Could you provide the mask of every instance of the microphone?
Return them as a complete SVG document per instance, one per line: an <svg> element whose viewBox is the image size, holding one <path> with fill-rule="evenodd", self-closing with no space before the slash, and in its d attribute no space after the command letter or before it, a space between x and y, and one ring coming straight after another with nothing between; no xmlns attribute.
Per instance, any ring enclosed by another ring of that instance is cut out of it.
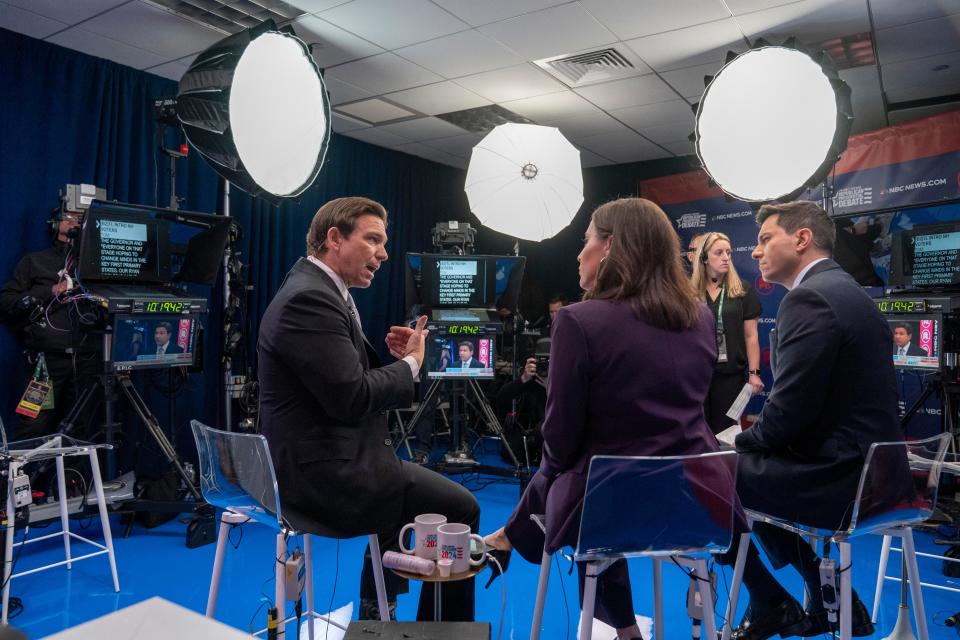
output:
<svg viewBox="0 0 960 640"><path fill-rule="evenodd" d="M75 239L79 238L81 231L81 227L74 227L67 232L66 237L71 240L75 240Z"/></svg>

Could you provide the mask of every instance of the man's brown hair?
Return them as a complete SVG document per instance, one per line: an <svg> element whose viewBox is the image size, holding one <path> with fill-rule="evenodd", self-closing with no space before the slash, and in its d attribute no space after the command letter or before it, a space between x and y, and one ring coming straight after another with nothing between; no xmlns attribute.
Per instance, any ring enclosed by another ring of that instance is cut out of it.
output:
<svg viewBox="0 0 960 640"><path fill-rule="evenodd" d="M328 202L319 208L313 219L306 235L306 247L307 255L318 257L326 251L325 240L329 229L336 227L344 237L348 237L355 228L357 218L364 215L374 215L381 219L386 227L387 221L387 210L379 203L368 198L355 196L335 199Z"/></svg>
<svg viewBox="0 0 960 640"><path fill-rule="evenodd" d="M676 331L694 328L701 318L697 295L681 263L679 239L665 213L653 202L640 198L623 198L602 205L593 212L592 219L597 235L602 239L612 238L609 253L600 265L594 286L584 294L584 299L599 299L622 300L629 302L636 316L655 327Z"/></svg>
<svg viewBox="0 0 960 640"><path fill-rule="evenodd" d="M808 201L794 201L781 204L766 204L761 207L756 217L757 224L762 225L766 219L774 215L778 215L777 224L788 233L793 233L802 228L811 229L814 245L832 256L836 238L836 228L833 222L826 213L818 204Z"/></svg>

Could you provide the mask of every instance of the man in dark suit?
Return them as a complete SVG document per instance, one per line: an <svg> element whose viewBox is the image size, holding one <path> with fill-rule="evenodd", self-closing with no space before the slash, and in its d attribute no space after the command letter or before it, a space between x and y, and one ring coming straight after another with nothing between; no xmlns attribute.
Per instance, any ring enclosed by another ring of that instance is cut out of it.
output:
<svg viewBox="0 0 960 640"><path fill-rule="evenodd" d="M756 424L736 437L736 448L740 453L737 490L745 507L806 525L835 530L847 525L868 449L873 442L902 440L896 413L897 391L892 361L886 354L892 339L888 323L854 279L830 259L835 237L834 224L816 203L798 202L762 206L758 214L758 243L753 253L764 279L790 289L778 309L775 337L771 337L774 384ZM811 600L805 615L799 615L797 601L790 599L778 607L764 611L753 610L736 637L761 640L779 632L784 635L815 635L831 632L819 588L819 559L810 545L794 534L758 522L753 532L776 569L791 563L803 577ZM866 610L856 597L853 606L853 636L871 635L874 630Z"/></svg>
<svg viewBox="0 0 960 640"><path fill-rule="evenodd" d="M901 322L894 325L893 338L893 355L906 356L928 356L927 352L918 345L913 342L912 337L913 332L910 323L906 322Z"/></svg>
<svg viewBox="0 0 960 640"><path fill-rule="evenodd" d="M442 513L448 521L468 524L475 532L479 522L479 506L470 491L438 474L398 459L389 436L387 410L410 405L414 397L414 382L423 360L426 316L419 320L416 329L393 327L385 342L398 361L385 365L365 337L348 287L369 287L380 264L387 259L386 211L381 204L365 198L352 197L328 201L315 215L307 235L307 256L294 264L261 320L258 346L262 432L268 438L284 508L304 514L346 537L378 533L381 551L396 550L399 528L420 513ZM444 589L443 616L444 620L473 620L473 579L452 583ZM378 618L374 583L368 553L361 576L361 618ZM433 619L433 585L423 584L417 619ZM386 587L393 610L397 593L407 592L407 582L386 571Z"/></svg>
<svg viewBox="0 0 960 640"><path fill-rule="evenodd" d="M165 321L161 321L156 324L154 331L154 347L151 352L159 357L166 354L178 354L184 351L176 342L171 341L173 331L171 323Z"/></svg>
<svg viewBox="0 0 960 640"><path fill-rule="evenodd" d="M466 369L467 368L484 368L484 365L473 357L474 353L474 347L472 343L468 341L459 342L458 348L459 360L456 364L457 367Z"/></svg>

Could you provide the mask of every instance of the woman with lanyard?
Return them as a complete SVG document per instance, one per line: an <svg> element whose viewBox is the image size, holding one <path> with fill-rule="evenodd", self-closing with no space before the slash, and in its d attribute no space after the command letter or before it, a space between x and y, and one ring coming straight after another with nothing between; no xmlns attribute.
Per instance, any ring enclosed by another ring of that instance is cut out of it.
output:
<svg viewBox="0 0 960 640"><path fill-rule="evenodd" d="M706 419L715 435L735 423L726 414L743 387L745 369L754 394L761 392L764 386L760 376L760 356L757 323L762 308L756 293L741 280L733 264L730 240L724 233L709 232L700 241L693 267L692 282L713 313L716 321L718 355L704 408Z"/></svg>

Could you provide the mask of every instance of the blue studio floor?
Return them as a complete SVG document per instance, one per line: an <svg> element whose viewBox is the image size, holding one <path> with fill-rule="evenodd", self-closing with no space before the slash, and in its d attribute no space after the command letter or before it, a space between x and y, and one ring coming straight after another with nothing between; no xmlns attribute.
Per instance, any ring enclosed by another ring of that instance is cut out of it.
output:
<svg viewBox="0 0 960 640"><path fill-rule="evenodd" d="M120 538L124 528L116 516L112 518L121 591L114 594L106 556L77 562L69 572L63 566L13 580L12 595L22 598L24 610L10 623L37 639L157 595L201 613L205 608L215 545L188 550L184 544L186 525L176 519L150 531L137 525L128 539ZM274 538L266 527L249 523L231 537L240 547L227 549L216 619L243 630L263 628L266 616L261 594L272 595ZM326 611L353 601L355 617L359 586L359 571L365 540L360 538L338 542L319 538L314 545L317 610ZM528 638L539 567L514 556L506 577L506 603L503 615L503 638ZM563 560L552 570L543 639L576 639L579 616L576 575L568 573L569 563ZM482 507L482 533L492 531L504 522L519 496L517 483L486 483L491 478L459 477L475 489ZM667 636L671 640L688 640L692 629L685 610L687 579L676 567L664 568L664 602ZM881 538L869 536L854 542L854 585L869 608L872 604ZM924 588L931 639L944 640L957 637L959 631L946 627L943 620L960 610L960 595ZM486 574L479 577L476 601L477 620L490 622L494 639L501 617L502 594L499 580L488 590L482 589ZM647 616L652 614L651 561L630 560L636 613ZM16 563L17 571L62 559L62 544L51 540L28 545ZM896 619L900 584L888 581L884 589L876 638L888 636ZM922 581L960 588L960 580L944 577L938 560L920 558ZM413 584L410 593L399 598L398 619L414 620L419 585ZM802 594L799 578L788 568L777 575L793 594ZM917 534L918 551L941 554L946 547L936 547L928 533ZM718 599L724 604L732 570L727 569L718 579ZM100 540L99 520L91 520L86 530L80 534ZM889 574L899 574L899 554L892 554ZM45 529L32 529L31 537L57 531L58 524ZM74 544L74 556L83 553L82 545ZM741 597L740 617L745 604Z"/></svg>

